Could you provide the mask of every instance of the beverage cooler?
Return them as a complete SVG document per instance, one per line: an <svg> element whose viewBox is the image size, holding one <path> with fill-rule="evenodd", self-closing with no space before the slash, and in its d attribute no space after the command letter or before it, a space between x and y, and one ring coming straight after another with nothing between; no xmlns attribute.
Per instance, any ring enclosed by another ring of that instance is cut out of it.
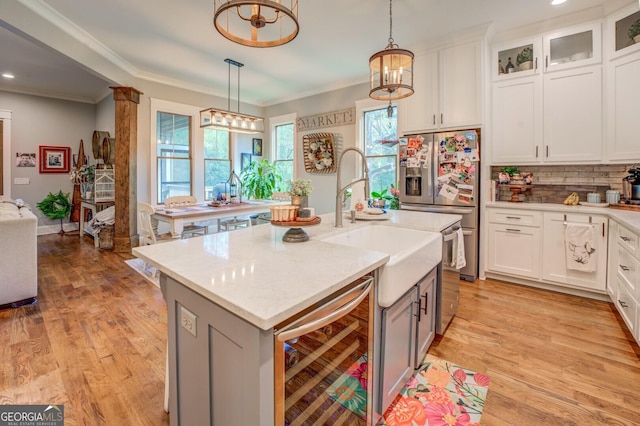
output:
<svg viewBox="0 0 640 426"><path fill-rule="evenodd" d="M373 337L373 277L367 276L353 283L346 289L320 302L307 313L275 328L274 336L275 384L275 425L305 425L309 424L328 425L340 424L351 425L366 425L372 417L372 380L372 368L368 361L371 357Z"/></svg>

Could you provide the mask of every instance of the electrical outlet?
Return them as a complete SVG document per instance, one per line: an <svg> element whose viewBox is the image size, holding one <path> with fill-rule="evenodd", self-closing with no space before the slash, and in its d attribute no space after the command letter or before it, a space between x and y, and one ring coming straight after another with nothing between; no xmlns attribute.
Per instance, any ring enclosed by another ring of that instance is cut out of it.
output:
<svg viewBox="0 0 640 426"><path fill-rule="evenodd" d="M18 185L25 184L30 184L30 178L26 177L24 178L14 178L14 184Z"/></svg>
<svg viewBox="0 0 640 426"><path fill-rule="evenodd" d="M181 326L185 329L195 337L196 337L196 333L197 319L196 315L184 307L182 305L180 308L180 320Z"/></svg>

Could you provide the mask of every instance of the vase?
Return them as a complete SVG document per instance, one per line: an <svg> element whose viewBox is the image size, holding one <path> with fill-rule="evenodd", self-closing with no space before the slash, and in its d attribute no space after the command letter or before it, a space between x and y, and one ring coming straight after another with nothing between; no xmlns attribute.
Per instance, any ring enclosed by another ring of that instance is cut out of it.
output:
<svg viewBox="0 0 640 426"><path fill-rule="evenodd" d="M291 204L295 206L298 206L300 209L308 207L308 196L297 196L293 195L295 196L291 196Z"/></svg>
<svg viewBox="0 0 640 426"><path fill-rule="evenodd" d="M533 62L531 61L526 61L519 64L518 67L520 71L528 70L532 69L533 65Z"/></svg>

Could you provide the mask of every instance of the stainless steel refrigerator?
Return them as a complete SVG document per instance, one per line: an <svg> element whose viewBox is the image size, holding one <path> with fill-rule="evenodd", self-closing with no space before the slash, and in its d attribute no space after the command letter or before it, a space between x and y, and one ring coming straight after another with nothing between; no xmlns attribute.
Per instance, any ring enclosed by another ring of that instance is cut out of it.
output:
<svg viewBox="0 0 640 426"><path fill-rule="evenodd" d="M480 129L470 129L448 132L411 135L400 138L399 149L400 209L429 212L458 214L462 216L461 226L463 229L466 266L460 269L460 280L475 281L478 274L478 244L480 169ZM451 270L450 259L443 259L443 268Z"/></svg>

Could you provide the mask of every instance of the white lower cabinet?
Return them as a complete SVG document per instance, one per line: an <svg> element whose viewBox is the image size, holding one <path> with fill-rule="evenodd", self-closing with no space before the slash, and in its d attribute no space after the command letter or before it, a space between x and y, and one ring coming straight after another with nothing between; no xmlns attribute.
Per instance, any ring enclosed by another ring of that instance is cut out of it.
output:
<svg viewBox="0 0 640 426"><path fill-rule="evenodd" d="M618 223L610 219L609 224L608 258L607 273L607 292L611 300L615 300L617 293L617 282L616 277L618 261L618 250L616 246L618 235Z"/></svg>
<svg viewBox="0 0 640 426"><path fill-rule="evenodd" d="M607 252L608 218L603 216L573 213L569 214L522 209L500 208L488 207L488 241L487 272L523 279L525 283L542 284L548 289L550 285L563 292L562 287L604 294L607 287ZM593 227L594 247L583 248L584 252L590 256L595 256L595 270L591 272L580 271L568 268L565 238L565 231L567 224L589 225Z"/></svg>
<svg viewBox="0 0 640 426"><path fill-rule="evenodd" d="M380 366L379 373L381 378L380 385L378 412L384 412L412 376L415 369L419 366L435 336L435 320L437 271L435 268L391 306L382 310L382 326Z"/></svg>
<svg viewBox="0 0 640 426"><path fill-rule="evenodd" d="M542 279L566 285L604 293L606 289L607 269L607 234L608 218L601 216L582 214L544 213L543 234L543 254ZM586 242L586 246L576 247L570 250L565 243L565 232L569 225L585 226L592 229L593 242ZM589 272L573 269L570 263L574 257L578 260L575 265L590 264L594 270ZM571 252L568 257L567 250Z"/></svg>
<svg viewBox="0 0 640 426"><path fill-rule="evenodd" d="M637 342L640 343L640 236L612 220L611 240L610 250L613 254L614 261L610 262L610 276L615 284L615 293L611 297L618 311Z"/></svg>
<svg viewBox="0 0 640 426"><path fill-rule="evenodd" d="M538 212L527 211L490 209L489 214L489 241L488 270L528 278L539 278L541 273L541 261L540 257L541 241L541 223L542 215Z"/></svg>

